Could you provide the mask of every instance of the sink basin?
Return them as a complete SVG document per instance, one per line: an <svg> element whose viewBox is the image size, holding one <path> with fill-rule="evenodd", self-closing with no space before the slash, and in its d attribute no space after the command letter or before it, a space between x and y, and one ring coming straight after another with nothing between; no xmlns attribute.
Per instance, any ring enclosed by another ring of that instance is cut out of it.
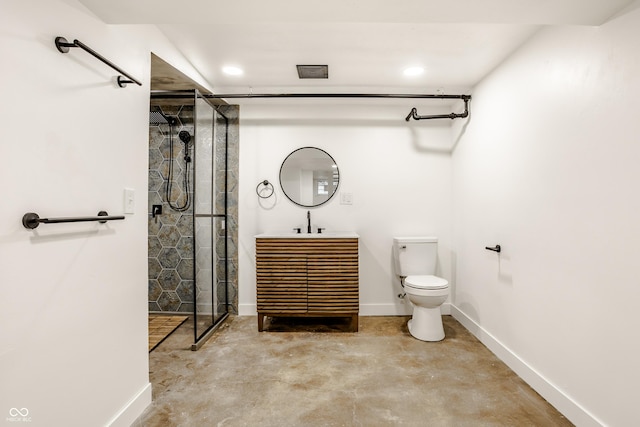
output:
<svg viewBox="0 0 640 427"><path fill-rule="evenodd" d="M306 233L284 232L273 232L260 234L255 236L257 238L359 238L358 234L354 232L325 232L319 233Z"/></svg>

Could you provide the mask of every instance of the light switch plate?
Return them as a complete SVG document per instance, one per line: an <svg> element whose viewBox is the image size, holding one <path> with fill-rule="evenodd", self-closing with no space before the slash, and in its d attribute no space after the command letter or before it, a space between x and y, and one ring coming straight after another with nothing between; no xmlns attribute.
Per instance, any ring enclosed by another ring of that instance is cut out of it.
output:
<svg viewBox="0 0 640 427"><path fill-rule="evenodd" d="M125 188L124 191L124 213L127 214L133 214L135 211L135 190L130 188Z"/></svg>
<svg viewBox="0 0 640 427"><path fill-rule="evenodd" d="M352 205L353 203L353 197L352 193L342 193L341 191L340 196L340 204L347 205Z"/></svg>

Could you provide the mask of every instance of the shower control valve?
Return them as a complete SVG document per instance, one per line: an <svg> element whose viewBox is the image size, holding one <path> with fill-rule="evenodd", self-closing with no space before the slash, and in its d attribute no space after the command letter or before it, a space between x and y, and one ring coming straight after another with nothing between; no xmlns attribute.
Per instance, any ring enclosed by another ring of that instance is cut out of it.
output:
<svg viewBox="0 0 640 427"><path fill-rule="evenodd" d="M161 215L162 213L162 205L152 205L152 212L151 214L157 224L158 215Z"/></svg>

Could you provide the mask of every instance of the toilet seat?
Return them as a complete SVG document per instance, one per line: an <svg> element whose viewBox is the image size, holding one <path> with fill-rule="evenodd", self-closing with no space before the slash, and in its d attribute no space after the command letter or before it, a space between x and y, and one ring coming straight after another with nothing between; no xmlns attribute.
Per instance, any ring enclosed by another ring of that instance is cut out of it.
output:
<svg viewBox="0 0 640 427"><path fill-rule="evenodd" d="M448 280L435 276L431 275L415 275L411 276L406 276L403 286L421 290L429 290L444 289L448 287Z"/></svg>

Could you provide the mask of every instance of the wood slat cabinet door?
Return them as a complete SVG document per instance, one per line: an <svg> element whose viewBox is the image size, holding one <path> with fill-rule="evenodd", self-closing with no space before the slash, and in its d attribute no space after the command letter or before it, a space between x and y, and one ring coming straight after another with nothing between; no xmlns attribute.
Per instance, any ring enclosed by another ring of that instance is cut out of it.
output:
<svg viewBox="0 0 640 427"><path fill-rule="evenodd" d="M321 315L325 313L338 314L353 314L359 312L359 288L358 251L357 240L348 242L342 241L336 243L336 249L333 253L317 254L310 254L307 259L308 291L308 313Z"/></svg>
<svg viewBox="0 0 640 427"><path fill-rule="evenodd" d="M278 314L300 314L307 313L307 260L305 256L281 256L270 254L264 256L258 255L256 264L257 274L257 311Z"/></svg>

